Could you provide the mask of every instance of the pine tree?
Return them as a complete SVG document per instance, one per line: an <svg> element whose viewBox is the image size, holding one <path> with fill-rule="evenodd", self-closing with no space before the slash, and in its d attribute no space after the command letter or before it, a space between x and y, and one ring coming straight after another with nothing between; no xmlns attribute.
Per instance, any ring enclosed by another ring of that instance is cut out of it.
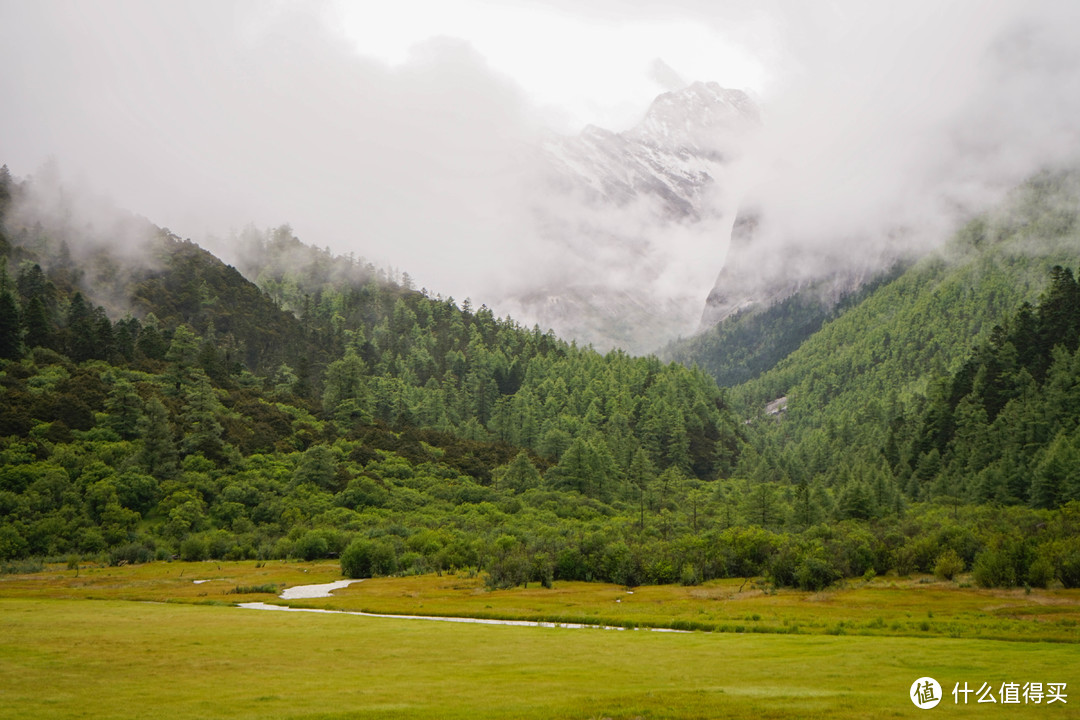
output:
<svg viewBox="0 0 1080 720"><path fill-rule="evenodd" d="M54 309L56 300L56 289L45 275L39 264L29 264L21 266L16 281L17 290L24 301L28 302L34 298L40 299L46 306L48 310Z"/></svg>
<svg viewBox="0 0 1080 720"><path fill-rule="evenodd" d="M77 292L72 297L68 309L65 332L67 353L75 362L80 362L98 357L97 340L92 307L87 304L81 293Z"/></svg>
<svg viewBox="0 0 1080 720"><path fill-rule="evenodd" d="M144 405L131 382L123 378L119 378L112 385L106 403L107 416L106 425L124 439L133 439L138 436L140 421L143 415Z"/></svg>
<svg viewBox="0 0 1080 720"><path fill-rule="evenodd" d="M330 364L325 373L323 395L323 409L326 414L343 422L370 422L372 409L365 376L366 370L364 362L351 348L343 358Z"/></svg>
<svg viewBox="0 0 1080 720"><path fill-rule="evenodd" d="M292 390L296 397L303 399L308 399L312 397L311 374L311 361L306 355L300 357L297 362L296 373L296 381Z"/></svg>
<svg viewBox="0 0 1080 720"><path fill-rule="evenodd" d="M800 530L804 530L820 521L822 514L822 510L809 483L801 482L796 485L794 491L792 523Z"/></svg>
<svg viewBox="0 0 1080 720"><path fill-rule="evenodd" d="M667 464L685 474L691 473L690 443L682 413L676 410L672 415L667 435L669 439L666 452L666 458Z"/></svg>
<svg viewBox="0 0 1080 720"><path fill-rule="evenodd" d="M1051 347L1058 344L1064 345L1070 351L1076 350L1078 337L1078 323L1080 323L1080 290L1070 269L1055 265L1050 274L1050 284L1040 300L1037 315L1041 356L1049 359Z"/></svg>
<svg viewBox="0 0 1080 720"><path fill-rule="evenodd" d="M109 359L116 349L113 325L102 307L98 306L91 312L91 319L93 327L93 359Z"/></svg>
<svg viewBox="0 0 1080 720"><path fill-rule="evenodd" d="M14 180L7 165L0 166L0 217L6 210L7 204L10 200L12 195L12 189L14 186Z"/></svg>
<svg viewBox="0 0 1080 720"><path fill-rule="evenodd" d="M23 319L25 330L25 344L27 348L44 347L53 347L54 329L44 302L38 297L32 297L26 305Z"/></svg>
<svg viewBox="0 0 1080 720"><path fill-rule="evenodd" d="M169 347L161 333L160 324L154 314L150 313L145 319L143 325L139 331L136 343L136 350L145 357L152 360L164 360Z"/></svg>
<svg viewBox="0 0 1080 720"><path fill-rule="evenodd" d="M867 520L874 516L874 504L872 495L865 483L860 480L851 480L841 490L837 500L836 513L838 519L852 519Z"/></svg>
<svg viewBox="0 0 1080 720"><path fill-rule="evenodd" d="M298 485L309 483L319 488L332 491L342 489L335 486L338 473L338 462L330 448L325 443L309 447L304 453L293 474L293 482Z"/></svg>
<svg viewBox="0 0 1080 720"><path fill-rule="evenodd" d="M573 439L570 434L561 428L552 426L546 429L541 438L538 449L541 454L560 460L569 447L572 443Z"/></svg>
<svg viewBox="0 0 1080 720"><path fill-rule="evenodd" d="M781 518L781 508L775 484L770 482L760 482L753 484L749 483L741 504L741 513L745 522L765 528L780 524Z"/></svg>
<svg viewBox="0 0 1080 720"><path fill-rule="evenodd" d="M1080 453L1065 433L1059 433L1046 450L1032 477L1030 496L1030 504L1037 508L1054 508L1071 498L1072 489L1080 485Z"/></svg>
<svg viewBox="0 0 1080 720"><path fill-rule="evenodd" d="M586 494L598 484L593 459L593 453L587 442L581 438L575 438L562 456L558 464L548 471L549 482L555 487L574 491Z"/></svg>
<svg viewBox="0 0 1080 720"><path fill-rule="evenodd" d="M139 433L144 441L139 456L139 460L148 473L159 479L170 477L176 470L176 448L170 424L168 411L159 399L155 397L146 402L145 412L139 423Z"/></svg>
<svg viewBox="0 0 1080 720"><path fill-rule="evenodd" d="M116 322L114 328L113 337L116 352L120 357L129 362L134 359L135 355L136 342L138 338L140 329L140 324L138 320L130 316Z"/></svg>
<svg viewBox="0 0 1080 720"><path fill-rule="evenodd" d="M591 453L591 460L593 468L593 484L589 491L591 495L605 502L609 502L613 490L620 475L616 462L608 446L603 437L597 434L589 442Z"/></svg>
<svg viewBox="0 0 1080 720"><path fill-rule="evenodd" d="M511 463L499 469L495 474L497 481L497 489L504 489L519 493L532 488L540 486L541 480L541 475L525 451L520 451Z"/></svg>
<svg viewBox="0 0 1080 720"><path fill-rule="evenodd" d="M174 332L173 337L165 354L165 359L169 364L166 376L169 380L171 387L171 392L179 395L187 392L191 386L200 382L200 378L204 374L198 364L199 354L199 337L186 325L180 325Z"/></svg>
<svg viewBox="0 0 1080 720"><path fill-rule="evenodd" d="M656 476L656 470L644 449L639 448L634 451L627 475L628 488L633 498L637 501L639 512L639 530L644 530L644 513L646 500Z"/></svg>
<svg viewBox="0 0 1080 720"><path fill-rule="evenodd" d="M222 460L223 444L222 440L223 428L217 418L223 410L207 377L199 372L185 389L185 401L181 414L181 420L185 430L180 448L184 455L199 453L213 460Z"/></svg>
<svg viewBox="0 0 1080 720"><path fill-rule="evenodd" d="M0 358L7 359L18 359L22 354L22 333L18 310L15 299L10 291L5 287L0 293Z"/></svg>

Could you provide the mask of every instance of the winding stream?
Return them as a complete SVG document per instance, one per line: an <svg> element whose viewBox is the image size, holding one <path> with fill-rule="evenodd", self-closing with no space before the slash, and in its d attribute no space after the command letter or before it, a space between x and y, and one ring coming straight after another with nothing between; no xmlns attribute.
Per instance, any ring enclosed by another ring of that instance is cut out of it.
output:
<svg viewBox="0 0 1080 720"><path fill-rule="evenodd" d="M238 607L246 609L329 614L342 614L375 618L405 619L506 626L614 630L627 630L623 627L594 624L545 622L541 621L491 619L456 617L413 615L385 614L356 611L330 610L311 608L299 608L258 602L238 603ZM295 586L284 590L278 597L284 600L307 599L329 597L334 590L349 586L363 580L345 580L322 584ZM684 633L689 631L666 628L640 628L655 632Z"/></svg>

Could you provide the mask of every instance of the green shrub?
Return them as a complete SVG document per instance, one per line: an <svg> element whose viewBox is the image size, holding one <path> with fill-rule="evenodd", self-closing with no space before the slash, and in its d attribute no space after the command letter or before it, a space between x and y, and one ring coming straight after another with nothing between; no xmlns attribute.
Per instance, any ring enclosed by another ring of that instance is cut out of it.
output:
<svg viewBox="0 0 1080 720"><path fill-rule="evenodd" d="M818 591L822 590L841 578L841 573L826 559L814 556L809 556L802 559L796 571L796 582L798 587L803 590Z"/></svg>
<svg viewBox="0 0 1080 720"><path fill-rule="evenodd" d="M382 539L375 540L364 538L357 538L350 543L342 554L340 561L342 572L348 578L366 578L378 575L387 575L393 573L397 566L397 558L395 548L389 541Z"/></svg>
<svg viewBox="0 0 1080 720"><path fill-rule="evenodd" d="M524 583L528 581L528 561L524 554L519 552L514 552L495 558L488 564L485 584L492 589L504 589L511 588Z"/></svg>
<svg viewBox="0 0 1080 720"><path fill-rule="evenodd" d="M1011 558L1008 552L1001 548L991 548L983 551L976 556L972 571L972 577L977 585L984 588L1003 587L1012 587L1016 585L1016 572Z"/></svg>
<svg viewBox="0 0 1080 720"><path fill-rule="evenodd" d="M153 550L140 543L128 543L111 551L109 555L109 564L113 566L124 564L139 564L149 562L154 558L154 554Z"/></svg>
<svg viewBox="0 0 1080 720"><path fill-rule="evenodd" d="M367 539L357 538L350 543L342 554L340 560L342 574L350 578L367 578L372 576L371 565L371 554L372 542Z"/></svg>
<svg viewBox="0 0 1080 720"><path fill-rule="evenodd" d="M418 575L423 574L429 571L425 557L421 554L417 552L405 552L399 559L398 566L401 573L405 575Z"/></svg>
<svg viewBox="0 0 1080 720"><path fill-rule="evenodd" d="M235 544L235 536L224 530L218 530L210 534L207 540L207 554L209 558L216 559L225 559Z"/></svg>
<svg viewBox="0 0 1080 720"><path fill-rule="evenodd" d="M310 561L326 557L329 549L329 544L326 538L322 533L313 530L307 532L298 539L293 545L292 553L297 557Z"/></svg>
<svg viewBox="0 0 1080 720"><path fill-rule="evenodd" d="M1063 540L1058 540L1041 549L1040 558L1047 558L1054 569L1054 573L1066 588L1075 588L1080 587L1080 537L1073 537Z"/></svg>
<svg viewBox="0 0 1080 720"><path fill-rule="evenodd" d="M1063 558L1058 569L1058 578L1066 588L1080 588L1080 554L1067 558Z"/></svg>
<svg viewBox="0 0 1080 720"><path fill-rule="evenodd" d="M800 560L800 551L793 542L785 542L770 561L769 576L775 585L783 587L797 587L797 572Z"/></svg>
<svg viewBox="0 0 1080 720"><path fill-rule="evenodd" d="M44 563L39 558L29 558L0 564L0 574L28 574L40 572L45 569Z"/></svg>
<svg viewBox="0 0 1080 720"><path fill-rule="evenodd" d="M0 560L7 560L17 558L22 556L28 551L28 544L19 531L10 525L4 525L0 527Z"/></svg>
<svg viewBox="0 0 1080 720"><path fill-rule="evenodd" d="M894 557L894 564L899 575L907 575L913 572L929 572L933 570L934 562L938 554L938 546L935 542L934 538L925 536L917 536L909 539L903 547L899 549Z"/></svg>
<svg viewBox="0 0 1080 720"><path fill-rule="evenodd" d="M184 539L180 545L180 556L183 561L199 561L206 560L209 556L209 543L207 538L202 535L191 535Z"/></svg>
<svg viewBox="0 0 1080 720"><path fill-rule="evenodd" d="M694 566L690 563L684 563L681 569L680 576L680 584L684 586L695 586L700 584L700 577Z"/></svg>
<svg viewBox="0 0 1080 720"><path fill-rule="evenodd" d="M284 559L293 555L293 543L286 537L281 537L276 540L269 547L266 557L273 559Z"/></svg>
<svg viewBox="0 0 1080 720"><path fill-rule="evenodd" d="M262 584L264 585L241 586L237 586L227 592L230 594L253 594L265 593L277 595L278 591L278 585L274 584Z"/></svg>
<svg viewBox="0 0 1080 720"><path fill-rule="evenodd" d="M644 574L641 569L639 560L625 542L618 541L605 547L602 563L605 578L611 582L628 587L633 587L640 584Z"/></svg>
<svg viewBox="0 0 1080 720"><path fill-rule="evenodd" d="M945 580L953 580L955 576L964 570L964 561L955 550L950 548L941 553L938 557L934 567L934 574L939 578Z"/></svg>
<svg viewBox="0 0 1080 720"><path fill-rule="evenodd" d="M670 562L665 558L659 558L650 563L646 570L646 578L649 584L671 584L675 582L678 577L675 569Z"/></svg>
<svg viewBox="0 0 1080 720"><path fill-rule="evenodd" d="M1048 558L1040 556L1035 559L1028 568L1027 575L1027 585L1034 587L1046 588L1054 579L1054 569L1052 564Z"/></svg>

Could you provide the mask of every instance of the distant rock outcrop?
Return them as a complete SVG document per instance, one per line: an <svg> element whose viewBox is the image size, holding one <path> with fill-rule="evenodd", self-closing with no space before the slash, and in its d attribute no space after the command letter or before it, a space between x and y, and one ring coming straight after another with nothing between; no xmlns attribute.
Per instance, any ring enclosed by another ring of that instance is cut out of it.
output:
<svg viewBox="0 0 1080 720"><path fill-rule="evenodd" d="M877 257L861 259L843 254L843 245L838 245L832 257L818 249L802 247L797 242L763 247L756 235L763 220L762 211L756 207L740 208L733 225L727 257L708 296L700 321L700 330L707 330L740 312L764 309L800 293L819 302L825 308L830 308L897 261L899 257Z"/></svg>

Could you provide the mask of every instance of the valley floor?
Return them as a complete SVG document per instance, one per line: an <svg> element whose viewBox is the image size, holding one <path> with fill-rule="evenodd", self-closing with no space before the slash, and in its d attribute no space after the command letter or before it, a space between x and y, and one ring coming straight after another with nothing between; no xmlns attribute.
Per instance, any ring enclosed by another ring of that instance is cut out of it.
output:
<svg viewBox="0 0 1080 720"><path fill-rule="evenodd" d="M435 576L365 580L324 598L289 603L399 613L581 618L627 624L675 626L695 618L732 628L732 632L677 634L451 624L391 618L245 611L231 604L253 600L282 602L271 592L246 592L340 579L335 563L160 563L118 568L53 568L31 575L0 577L0 717L191 718L736 718L914 716L921 711L906 697L914 680L929 675L939 681L948 711L961 716L1008 710L1009 717L1066 717L1080 700L1080 667L1076 662L1080 594L1076 591L989 591L886 577L819 594L768 591L734 580L693 588L666 586L633 589L601 584L559 583L552 589L486 591L477 577ZM986 707L972 693L966 706L953 700L952 688L990 686L1000 701L1003 683L1065 683L1066 702Z"/></svg>

